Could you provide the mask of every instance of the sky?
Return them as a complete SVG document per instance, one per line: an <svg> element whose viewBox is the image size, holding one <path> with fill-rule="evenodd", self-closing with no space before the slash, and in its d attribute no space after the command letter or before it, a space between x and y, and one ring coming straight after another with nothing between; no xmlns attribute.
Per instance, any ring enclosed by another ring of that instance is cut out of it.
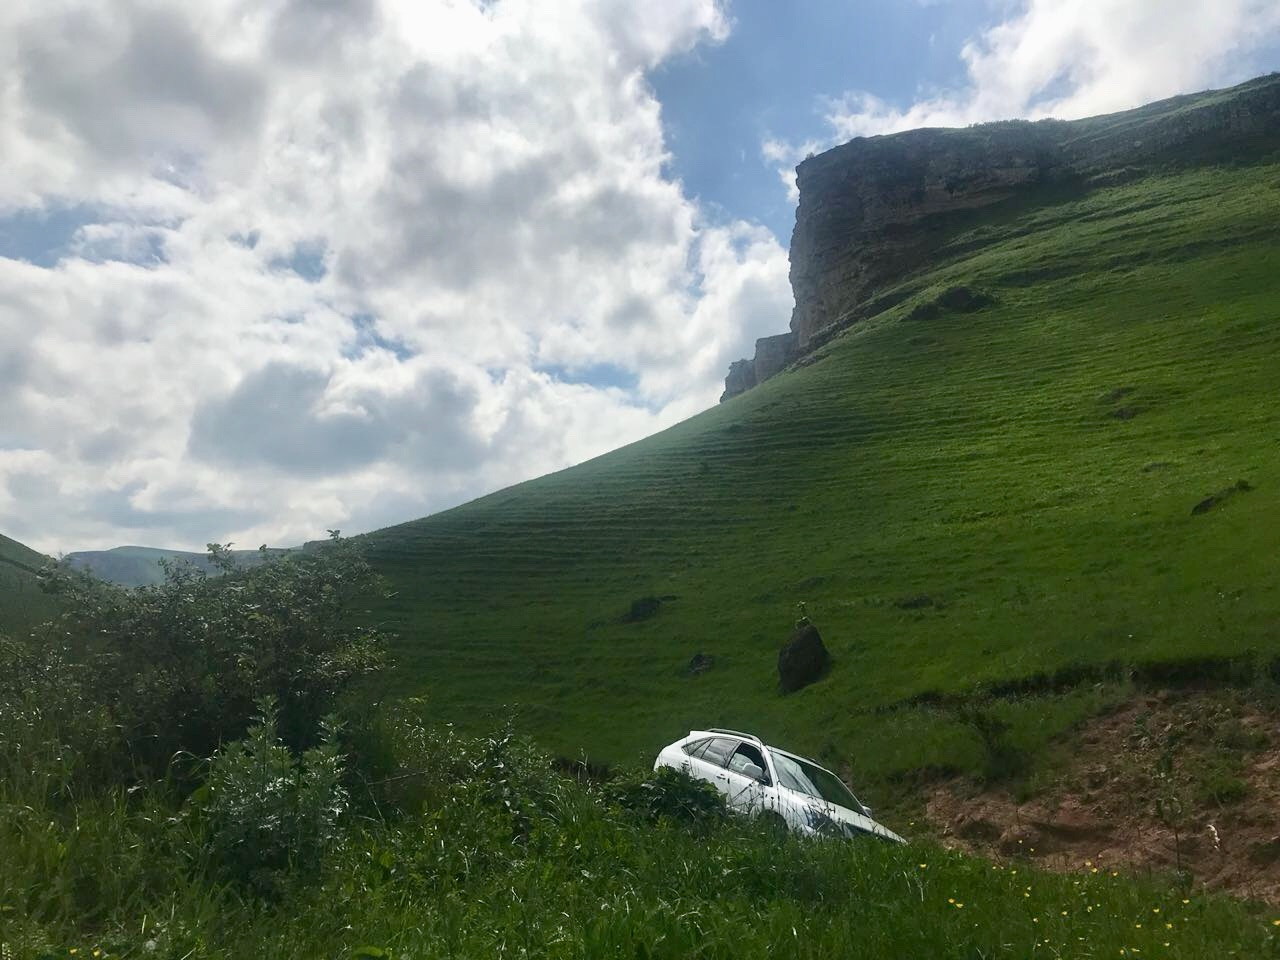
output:
<svg viewBox="0 0 1280 960"><path fill-rule="evenodd" d="M806 154L864 135L1016 117L1087 117L1280 69L1280 5L1271 0L657 0L79 0L6 0L0 21L0 532L49 553L137 544L201 549L208 541L283 545L410 520L630 443L714 405L730 361L751 354L755 338L786 330L792 305L786 258L796 199L792 168Z"/></svg>

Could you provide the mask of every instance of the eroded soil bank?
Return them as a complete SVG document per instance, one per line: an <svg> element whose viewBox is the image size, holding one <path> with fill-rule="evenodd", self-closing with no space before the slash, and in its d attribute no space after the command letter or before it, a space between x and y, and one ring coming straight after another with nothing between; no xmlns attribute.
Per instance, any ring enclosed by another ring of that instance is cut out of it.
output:
<svg viewBox="0 0 1280 960"><path fill-rule="evenodd" d="M932 829L950 846L999 859L1025 858L1044 868L1068 872L1097 871L1181 873L1190 888L1217 890L1280 905L1280 702L1257 692L1227 691L1145 695L1102 717L1095 718L1062 745L1065 758L1056 773L1040 780L1028 800L1007 789L985 788L968 781L952 781L931 791L925 813Z"/></svg>

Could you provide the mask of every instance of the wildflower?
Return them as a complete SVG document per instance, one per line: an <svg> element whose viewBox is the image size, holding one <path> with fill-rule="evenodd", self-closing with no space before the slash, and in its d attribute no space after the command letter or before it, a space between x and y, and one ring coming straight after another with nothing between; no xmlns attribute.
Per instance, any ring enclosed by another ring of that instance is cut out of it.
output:
<svg viewBox="0 0 1280 960"><path fill-rule="evenodd" d="M1096 866L1091 869L1091 873L1095 874L1099 872L1099 870Z"/></svg>
<svg viewBox="0 0 1280 960"><path fill-rule="evenodd" d="M1092 867L1094 863L1090 860L1086 860L1085 862L1085 866L1088 867Z"/></svg>
<svg viewBox="0 0 1280 960"><path fill-rule="evenodd" d="M1159 907L1156 907L1151 911L1155 914L1159 914L1161 911Z"/></svg>
<svg viewBox="0 0 1280 960"><path fill-rule="evenodd" d="M928 865L927 863L921 863L918 865L920 869L927 869Z"/></svg>
<svg viewBox="0 0 1280 960"><path fill-rule="evenodd" d="M955 905L957 909L962 909L965 905L961 902L956 902Z"/></svg>
<svg viewBox="0 0 1280 960"><path fill-rule="evenodd" d="M955 900L954 898L948 898L948 903L954 905L956 901Z"/></svg>
<svg viewBox="0 0 1280 960"><path fill-rule="evenodd" d="M1273 926L1280 926L1280 919L1276 919L1272 921Z"/></svg>
<svg viewBox="0 0 1280 960"><path fill-rule="evenodd" d="M1166 922L1165 926L1167 930L1168 929L1173 929L1173 924L1170 922Z"/></svg>
<svg viewBox="0 0 1280 960"><path fill-rule="evenodd" d="M1068 915L1068 911L1064 910L1062 911L1061 912L1061 916L1065 916L1064 917Z"/></svg>
<svg viewBox="0 0 1280 960"><path fill-rule="evenodd" d="M1140 923L1136 923L1135 926L1135 928L1140 929L1142 926L1142 924Z"/></svg>
<svg viewBox="0 0 1280 960"><path fill-rule="evenodd" d="M1185 899L1181 900L1182 904L1186 905L1190 903L1190 899Z"/></svg>

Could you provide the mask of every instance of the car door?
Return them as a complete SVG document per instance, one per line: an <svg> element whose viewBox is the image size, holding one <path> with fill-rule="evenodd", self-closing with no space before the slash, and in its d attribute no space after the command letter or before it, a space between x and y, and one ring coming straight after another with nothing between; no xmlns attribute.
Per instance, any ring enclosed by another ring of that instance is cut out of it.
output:
<svg viewBox="0 0 1280 960"><path fill-rule="evenodd" d="M715 737L708 740L702 748L689 755L690 774L713 785L728 798L729 784L725 767L740 741L731 738Z"/></svg>
<svg viewBox="0 0 1280 960"><path fill-rule="evenodd" d="M723 784L727 803L735 809L754 813L763 808L770 780L764 756L757 746L743 741L738 744L726 765Z"/></svg>

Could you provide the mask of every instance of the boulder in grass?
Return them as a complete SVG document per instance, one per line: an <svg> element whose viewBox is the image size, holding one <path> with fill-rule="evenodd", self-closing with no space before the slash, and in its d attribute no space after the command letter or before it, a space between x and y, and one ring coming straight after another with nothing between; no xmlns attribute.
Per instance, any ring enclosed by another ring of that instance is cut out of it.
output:
<svg viewBox="0 0 1280 960"><path fill-rule="evenodd" d="M782 693L792 693L820 679L830 667L831 657L816 627L811 623L806 622L797 626L779 653L778 669Z"/></svg>

